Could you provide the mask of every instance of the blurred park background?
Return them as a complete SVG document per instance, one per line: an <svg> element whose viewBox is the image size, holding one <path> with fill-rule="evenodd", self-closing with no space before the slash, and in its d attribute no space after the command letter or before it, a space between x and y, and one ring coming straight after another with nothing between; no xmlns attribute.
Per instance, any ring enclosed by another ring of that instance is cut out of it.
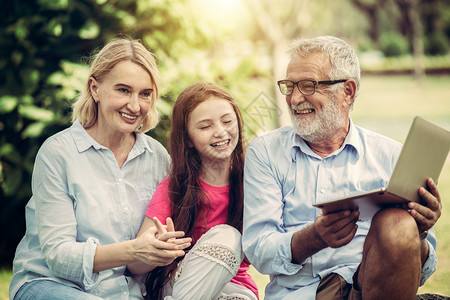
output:
<svg viewBox="0 0 450 300"><path fill-rule="evenodd" d="M30 181L37 150L46 138L70 125L71 104L82 87L88 73L87 59L92 52L114 37L140 38L156 56L161 75L161 100L158 105L162 121L150 134L166 146L171 108L178 94L189 85L198 81L214 82L228 89L239 103L245 120L246 140L289 123L284 100L276 89L276 80L283 79L287 61L286 52L290 40L325 35L335 35L348 41L357 51L363 69L361 90L351 114L355 123L403 142L414 115L419 115L450 130L450 0L184 0L173 1L155 0L0 0L0 226L2 233L0 240L0 299L6 298L15 248L25 231L24 207L31 195ZM439 261L438 270L420 291L437 293L450 296L450 207L450 164L448 159L439 182L444 208L440 222L436 225ZM252 269L262 293L268 278Z"/></svg>

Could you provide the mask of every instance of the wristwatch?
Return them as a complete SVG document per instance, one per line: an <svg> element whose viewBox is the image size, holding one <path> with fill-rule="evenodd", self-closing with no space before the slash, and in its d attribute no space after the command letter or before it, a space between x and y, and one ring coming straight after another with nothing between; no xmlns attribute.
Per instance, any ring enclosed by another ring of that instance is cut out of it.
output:
<svg viewBox="0 0 450 300"><path fill-rule="evenodd" d="M420 241L422 241L426 239L428 234L428 231L422 231L424 232L420 233L419 238L420 236Z"/></svg>

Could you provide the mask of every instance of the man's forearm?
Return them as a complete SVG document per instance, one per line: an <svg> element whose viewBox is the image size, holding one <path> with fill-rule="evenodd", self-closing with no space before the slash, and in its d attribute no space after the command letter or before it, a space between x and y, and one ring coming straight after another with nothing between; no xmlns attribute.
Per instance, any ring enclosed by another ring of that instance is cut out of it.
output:
<svg viewBox="0 0 450 300"><path fill-rule="evenodd" d="M315 229L314 224L294 233L292 237L291 244L292 258L292 262L297 264L301 263L314 254L327 247L327 245L317 233Z"/></svg>

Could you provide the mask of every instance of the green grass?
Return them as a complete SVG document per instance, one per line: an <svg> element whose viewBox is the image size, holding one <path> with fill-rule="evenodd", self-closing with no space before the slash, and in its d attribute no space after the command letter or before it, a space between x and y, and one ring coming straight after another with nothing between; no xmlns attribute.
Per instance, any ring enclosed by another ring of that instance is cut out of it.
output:
<svg viewBox="0 0 450 300"><path fill-rule="evenodd" d="M405 55L400 57L386 57L382 59L368 59L361 59L360 63L364 71L376 73L376 72L383 73L388 71L393 72L406 71L413 72L415 63L413 55ZM442 55L440 56L427 56L422 58L422 62L426 70L443 71L450 69L450 55Z"/></svg>
<svg viewBox="0 0 450 300"><path fill-rule="evenodd" d="M12 275L12 272L8 269L1 269L0 272L0 299L3 300L8 299L8 295L9 283L11 279Z"/></svg>
<svg viewBox="0 0 450 300"><path fill-rule="evenodd" d="M419 115L449 130L450 128L450 76L429 76L420 82L413 81L412 76L376 76L363 78L362 81L359 95L355 101L353 110L351 113L352 119L358 124L403 142L413 118L415 115Z"/></svg>
<svg viewBox="0 0 450 300"><path fill-rule="evenodd" d="M354 109L351 114L353 119L356 123L397 140L403 142L414 116L418 115L443 127L450 131L450 76L428 76L420 82L416 82L411 76L375 76L362 78L360 94L355 103ZM450 159L448 158L440 177L438 186L443 206L442 215L435 227L435 231L437 238L438 269L418 292L420 293L435 293L450 296L450 257L450 237L448 233L450 229Z"/></svg>
<svg viewBox="0 0 450 300"><path fill-rule="evenodd" d="M413 80L411 76L377 76L369 77L365 76L362 80L360 93L355 103L351 116L355 123L362 126L403 142L414 116L419 115L426 119L442 126L450 131L450 76L428 76L420 83ZM437 251L439 259L437 270L419 291L419 293L435 293L450 296L450 247L450 235L446 234L450 231L450 160L448 159L441 174L438 186L443 204L442 216L436 225L435 230L438 241ZM0 300L7 299L9 282L11 277L11 272L5 269L0 271ZM250 272L254 278L260 290L261 299L263 299L265 285L269 282L268 276L259 274L255 269L251 267Z"/></svg>

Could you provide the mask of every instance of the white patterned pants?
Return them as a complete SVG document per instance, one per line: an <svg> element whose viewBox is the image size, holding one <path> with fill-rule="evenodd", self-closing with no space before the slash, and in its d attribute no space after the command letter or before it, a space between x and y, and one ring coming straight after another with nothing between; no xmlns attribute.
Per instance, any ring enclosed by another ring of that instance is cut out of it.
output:
<svg viewBox="0 0 450 300"><path fill-rule="evenodd" d="M241 245L241 234L234 228L228 225L219 225L210 229L200 238L192 249L181 262L175 275L164 288L165 300L169 300L173 299L180 300L214 300L223 299L232 300L236 299L241 300L257 300L255 294L250 290L240 285L229 282L236 274L244 257Z"/></svg>

